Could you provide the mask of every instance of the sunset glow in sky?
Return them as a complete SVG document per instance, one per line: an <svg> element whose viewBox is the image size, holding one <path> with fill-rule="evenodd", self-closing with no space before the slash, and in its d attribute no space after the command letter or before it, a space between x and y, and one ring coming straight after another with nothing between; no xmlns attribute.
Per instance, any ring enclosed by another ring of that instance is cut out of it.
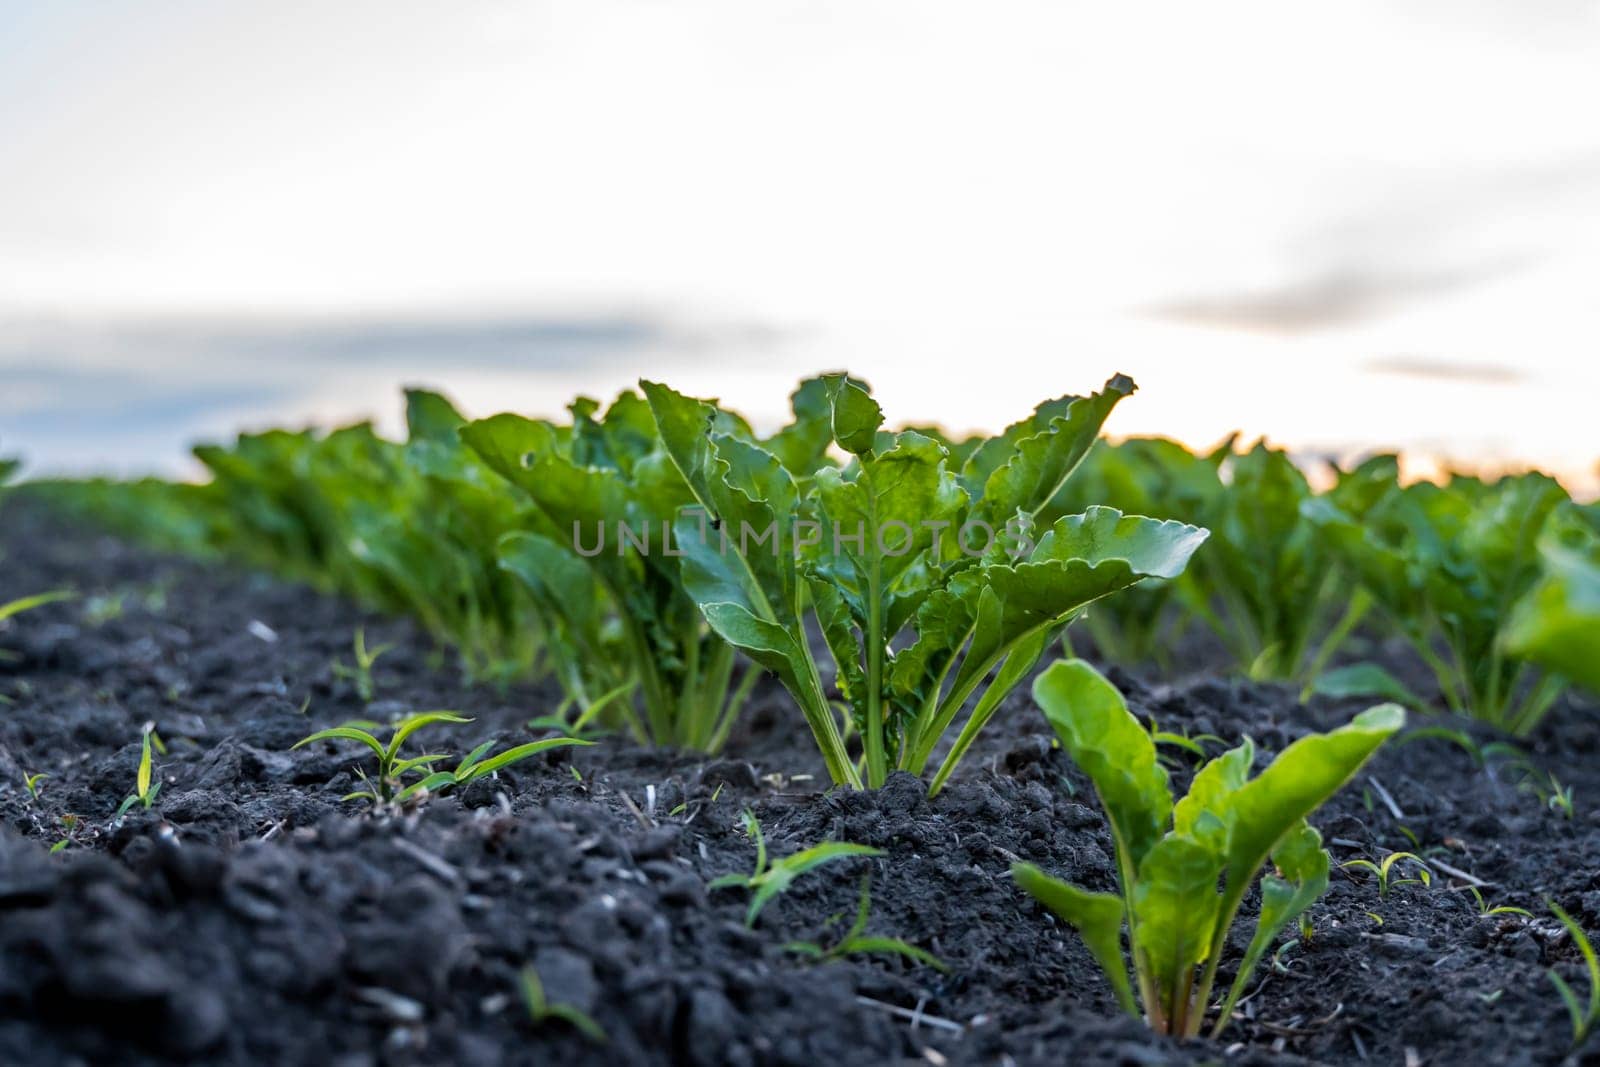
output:
<svg viewBox="0 0 1600 1067"><path fill-rule="evenodd" d="M994 429L1051 394L1089 390L1120 369L1142 385L1109 428L1210 443L1234 428L1304 448L1406 447L1471 461L1536 462L1593 485L1600 389L1600 3L1348 3L1314 13L1283 4L618 2L60 3L0 1L0 449L24 451L42 469L174 469L186 440L263 422L396 414L401 382L438 384L473 410L555 411L575 389L603 396L648 373L775 418L800 374L846 366L873 383L890 416Z"/></svg>

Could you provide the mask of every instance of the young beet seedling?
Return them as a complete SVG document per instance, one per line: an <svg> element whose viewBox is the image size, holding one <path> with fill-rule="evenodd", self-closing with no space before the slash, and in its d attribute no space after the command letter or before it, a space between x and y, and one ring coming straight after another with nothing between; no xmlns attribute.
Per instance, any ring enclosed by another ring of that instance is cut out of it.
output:
<svg viewBox="0 0 1600 1067"><path fill-rule="evenodd" d="M870 875L864 875L861 881L859 900L855 919L842 937L826 949L817 942L800 941L790 942L784 946L785 950L822 962L838 960L857 954L897 955L934 968L942 973L949 973L949 966L932 954L901 939L889 937L870 936L865 933L870 913ZM837 920L836 916L828 921L830 926Z"/></svg>
<svg viewBox="0 0 1600 1067"><path fill-rule="evenodd" d="M392 648L391 644L379 645L369 651L366 646L363 628L357 628L353 640L353 666L337 660L332 665L332 671L335 676L352 683L362 703L371 703L375 695L375 685L371 668L380 657Z"/></svg>
<svg viewBox="0 0 1600 1067"><path fill-rule="evenodd" d="M136 776L136 791L122 801L116 812L116 817L121 818L136 804L142 804L145 811L150 809L159 795L162 782L158 779L153 779L152 743L155 738L154 724L147 724L142 732L141 747L141 755Z"/></svg>
<svg viewBox="0 0 1600 1067"><path fill-rule="evenodd" d="M747 835L755 840L757 851L756 867L749 876L733 873L722 876L709 883L708 889L743 887L753 891L746 916L746 927L752 927L760 913L773 898L787 890L797 877L828 862L853 856L878 856L884 854L881 849L845 842L824 842L770 863L759 821L748 809L742 816Z"/></svg>
<svg viewBox="0 0 1600 1067"><path fill-rule="evenodd" d="M1341 864L1341 868L1359 868L1368 870L1377 877L1380 900L1387 900L1390 889L1406 885L1420 884L1426 887L1431 885L1431 869L1421 858L1410 852L1398 851L1390 853L1377 863L1366 859L1352 859ZM1416 877L1406 878L1391 882L1391 875L1396 864L1402 860L1411 862L1416 868Z"/></svg>
<svg viewBox="0 0 1600 1067"><path fill-rule="evenodd" d="M1404 724L1404 709L1392 704L1371 708L1341 729L1295 741L1255 778L1250 778L1255 752L1249 740L1212 760L1198 771L1186 796L1174 804L1154 742L1129 711L1119 691L1086 662L1059 661L1036 680L1033 694L1072 758L1092 781L1110 824L1115 845L1120 894L1087 892L1021 862L1012 868L1018 884L1076 930L1105 971L1123 1008L1137 1016L1141 1000L1149 1026L1161 1033L1192 1037L1200 1032L1226 940L1244 898L1269 857L1278 871L1261 878L1262 905L1256 928L1212 1031L1213 1038L1223 1030L1254 968L1281 930L1317 900L1327 887L1330 862L1318 833L1305 818L1348 782L1375 750ZM1122 932L1126 923L1138 1001L1123 957Z"/></svg>
<svg viewBox="0 0 1600 1067"><path fill-rule="evenodd" d="M460 785L551 748L588 742L572 738L552 738L519 746L484 761L482 757L489 745L481 745L461 761L454 772L433 772L412 787L403 786L403 776L412 771L432 770L432 764L448 758L444 753L434 753L402 758L399 751L406 739L422 728L435 723L465 723L473 720L450 712L436 711L412 716L395 725L387 745L358 724L346 724L316 732L291 747L296 748L321 740L352 740L364 744L376 754L379 766L377 779L369 779L360 771L366 788L345 795L344 799L367 799L375 806L410 797L423 789L437 791L447 785Z"/></svg>

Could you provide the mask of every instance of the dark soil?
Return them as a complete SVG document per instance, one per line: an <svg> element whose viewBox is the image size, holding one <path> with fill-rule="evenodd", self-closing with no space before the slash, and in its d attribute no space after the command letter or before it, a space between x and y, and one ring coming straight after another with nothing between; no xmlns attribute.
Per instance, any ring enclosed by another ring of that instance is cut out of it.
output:
<svg viewBox="0 0 1600 1067"><path fill-rule="evenodd" d="M619 1063L752 1064L1015 1063L1558 1063L1568 1054L1569 1021L1545 971L1557 966L1586 993L1574 947L1544 907L1550 897L1600 933L1600 721L1592 708L1565 701L1529 748L1535 763L1574 791L1571 817L1549 807L1504 764L1490 773L1446 740L1394 745L1315 819L1338 861L1412 849L1483 880L1488 903L1525 906L1538 918L1484 917L1459 876L1379 890L1362 870L1336 870L1328 896L1310 912L1315 934L1264 966L1222 1043L1160 1040L1116 1012L1108 988L1077 939L1012 886L1007 867L1019 857L1093 887L1112 885L1111 845L1092 797L1020 693L937 799L907 776L875 793L823 793L816 756L781 689L762 688L725 758L711 762L617 742L552 752L406 814L374 817L339 797L357 786L352 745L290 746L313 730L351 718L447 707L475 717L467 727L433 727L428 749L461 752L490 737L517 744L558 699L550 687L474 688L409 624L373 617L332 597L236 570L162 556L65 525L18 499L1 524L0 600L65 585L80 598L17 617L0 642L0 1063ZM1321 700L1303 708L1288 689L1199 676L1167 681L1117 672L1133 706L1169 731L1253 738L1267 754L1360 708ZM879 846L887 855L829 865L802 877L747 930L743 890L707 890L713 877L753 866L754 850L738 823L749 807L778 856L829 838ZM890 956L811 965L782 947L793 939L827 940L829 916L852 913L863 874L870 874L873 933L904 938L949 962L949 975ZM562 1021L530 1022L516 983L531 964L552 999L589 1013L609 1038L602 1048ZM155 807L113 815L135 783L141 725L150 720L167 743ZM368 708L332 669L364 624L369 642L395 645L376 665L377 701ZM49 855L68 815L79 819L66 849ZM34 799L23 777L47 772Z"/></svg>

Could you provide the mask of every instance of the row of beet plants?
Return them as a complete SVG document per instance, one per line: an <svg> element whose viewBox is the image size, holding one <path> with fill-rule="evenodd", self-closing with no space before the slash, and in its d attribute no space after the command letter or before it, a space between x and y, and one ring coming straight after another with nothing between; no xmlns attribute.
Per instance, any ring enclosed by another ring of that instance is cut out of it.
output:
<svg viewBox="0 0 1600 1067"><path fill-rule="evenodd" d="M212 477L204 485L83 483L55 486L58 496L184 548L227 552L420 619L480 678L551 672L570 696L564 729L623 728L644 742L715 752L723 743L760 670L772 671L799 705L835 784L876 787L896 768L924 775L939 789L980 731L1063 630L1092 604L1148 579L1174 580L1207 535L1194 525L1089 506L1069 515L1050 510L1133 381L1116 375L1097 394L1052 399L995 437L956 443L931 430L891 432L864 383L840 374L805 380L792 396L793 420L768 436L722 406L648 381L604 407L580 398L561 421L506 414L469 422L436 393L408 392L408 440L391 443L364 423L328 433L273 431L195 450Z"/></svg>

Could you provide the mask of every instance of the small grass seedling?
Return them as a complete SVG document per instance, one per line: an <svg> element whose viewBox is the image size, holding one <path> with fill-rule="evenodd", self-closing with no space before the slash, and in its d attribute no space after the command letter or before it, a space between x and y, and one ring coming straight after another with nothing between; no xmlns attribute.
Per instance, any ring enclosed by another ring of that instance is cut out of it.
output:
<svg viewBox="0 0 1600 1067"><path fill-rule="evenodd" d="M1504 905L1490 906L1478 888L1474 886L1468 886L1469 891L1475 900L1479 916L1485 918L1506 915L1516 915L1532 919L1532 913L1528 910L1520 907Z"/></svg>
<svg viewBox="0 0 1600 1067"><path fill-rule="evenodd" d="M1377 863L1366 859L1352 859L1341 864L1341 868L1362 868L1370 871L1377 877L1380 900L1386 900L1391 889L1410 884L1431 885L1432 872L1424 860L1410 852L1398 851L1390 853ZM1392 881L1392 875L1395 867L1402 860L1409 861L1415 865L1416 876Z"/></svg>
<svg viewBox="0 0 1600 1067"><path fill-rule="evenodd" d="M369 778L361 769L356 770L366 788L344 795L343 800L366 798L376 805L391 802L402 785L402 778L408 772L420 769L431 769L432 764L447 757L439 752L401 759L400 750L405 740L420 729L435 723L465 723L473 720L448 711L432 711L411 716L394 725L387 743L382 742L367 728L375 725L364 721L355 721L313 733L295 744L291 750L322 740L352 740L368 746L378 758L378 775L376 779Z"/></svg>
<svg viewBox="0 0 1600 1067"><path fill-rule="evenodd" d="M73 599L76 594L67 590L56 590L23 597L0 604L0 623L26 611L32 610L50 603Z"/></svg>
<svg viewBox="0 0 1600 1067"><path fill-rule="evenodd" d="M375 780L358 769L364 788L345 795L342 800L366 799L376 806L412 797L424 789L435 792L449 785L459 786L548 749L566 745L590 743L571 738L552 738L516 747L484 760L489 743L480 746L461 760L454 771L433 772L432 765L449 757L441 752L402 758L400 751L404 742L421 728L438 723L468 723L472 719L445 711L434 711L411 716L394 725L387 744L381 741L368 729L374 725L364 721L352 722L313 733L291 747L296 749L319 740L351 740L366 745L378 758L378 774ZM408 772L429 772L422 780L407 787L402 780Z"/></svg>
<svg viewBox="0 0 1600 1067"><path fill-rule="evenodd" d="M1549 905L1551 911L1568 931L1583 958L1588 973L1589 993L1586 1004L1580 1000L1571 986L1556 970L1551 969L1548 974L1568 1010L1572 1027L1574 1048L1581 1046L1588 1038L1600 1020L1600 959L1585 932L1569 914L1552 901Z"/></svg>
<svg viewBox="0 0 1600 1067"><path fill-rule="evenodd" d="M136 804L141 804L147 812L156 801L162 785L161 780L153 778L152 746L156 736L153 723L147 723L142 732L141 743L141 754L136 776L136 791L122 801L116 812L116 817L121 818Z"/></svg>
<svg viewBox="0 0 1600 1067"><path fill-rule="evenodd" d="M527 726L531 729L549 729L571 737L593 738L601 735L605 731L598 727L596 720L606 709L620 701L626 701L638 687L637 680L631 680L608 691L586 706L576 717L569 721L567 717L569 710L577 702L570 696L563 700L554 713L529 720Z"/></svg>
<svg viewBox="0 0 1600 1067"><path fill-rule="evenodd" d="M75 839L76 834L81 824L79 817L73 814L63 814L60 818L63 831L63 837L49 848L50 855L64 851Z"/></svg>
<svg viewBox="0 0 1600 1067"><path fill-rule="evenodd" d="M1203 761L1209 756L1204 743L1213 742L1222 748L1227 748L1226 742L1213 734L1202 734L1191 736L1186 732L1161 731L1154 717L1148 717L1150 735L1153 742L1159 746L1163 745L1183 749ZM1179 762L1163 754L1161 758L1170 765L1175 765Z"/></svg>
<svg viewBox="0 0 1600 1067"><path fill-rule="evenodd" d="M520 989L523 1001L531 1021L535 1027L541 1027L552 1021L563 1021L579 1031L582 1035L594 1044L603 1045L609 1041L603 1029L588 1015L572 1005L549 1002L537 971L530 965L523 968L520 975Z"/></svg>
<svg viewBox="0 0 1600 1067"><path fill-rule="evenodd" d="M10 618L22 613L50 603L71 599L76 595L70 591L58 590L23 597L0 604L0 629L4 628ZM17 654L0 649L0 662L13 662L17 660Z"/></svg>
<svg viewBox="0 0 1600 1067"><path fill-rule="evenodd" d="M402 803L422 792L438 793L448 788L461 788L474 781L552 748L576 745L588 746L594 743L574 737L555 737L519 745L488 758L484 758L494 741L485 741L460 761L454 770L434 771L421 780L402 789L395 797L396 802Z"/></svg>
<svg viewBox="0 0 1600 1067"><path fill-rule="evenodd" d="M24 776L23 782L26 790L31 800L37 803L40 797L42 779L49 777L48 773L41 772Z"/></svg>
<svg viewBox="0 0 1600 1067"><path fill-rule="evenodd" d="M934 968L942 973L949 973L949 966L931 953L898 938L867 935L865 931L869 921L870 909L870 875L863 875L861 883L859 898L855 919L841 938L825 948L817 942L801 941L788 942L784 950L821 962L839 960L855 954L897 955ZM842 917L836 915L827 922L829 926L835 925Z"/></svg>
<svg viewBox="0 0 1600 1067"><path fill-rule="evenodd" d="M854 856L878 856L883 854L881 849L845 842L823 842L776 861L769 861L765 840L758 821L752 812L746 810L742 817L746 834L754 840L757 850L756 866L749 876L735 873L724 875L709 883L708 889L745 888L753 891L744 922L747 927L753 927L759 914L772 899L788 889L798 876L830 862Z"/></svg>
<svg viewBox="0 0 1600 1067"><path fill-rule="evenodd" d="M371 669L378 659L392 648L392 644L379 645L369 651L366 646L364 628L356 628L353 640L353 665L348 665L341 661L335 661L332 665L332 671L335 676L352 683L362 703L371 703L375 696L375 684Z"/></svg>
<svg viewBox="0 0 1600 1067"><path fill-rule="evenodd" d="M1574 816L1574 791L1571 785L1563 785L1553 772L1549 773L1550 791L1544 802L1550 810L1558 812L1566 819L1570 821Z"/></svg>

